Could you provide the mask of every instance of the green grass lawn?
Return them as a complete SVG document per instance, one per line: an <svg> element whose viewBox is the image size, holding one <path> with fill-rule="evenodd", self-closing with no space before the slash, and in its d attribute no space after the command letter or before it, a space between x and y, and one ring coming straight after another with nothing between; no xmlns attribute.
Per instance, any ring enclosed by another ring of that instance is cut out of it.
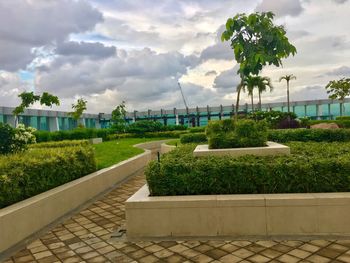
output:
<svg viewBox="0 0 350 263"><path fill-rule="evenodd" d="M95 149L95 156L97 161L97 165L98 169L105 168L137 155L144 152L144 150L139 148L133 147L133 145L140 143L151 141L160 140L164 140L167 138L124 138L126 139L121 139L110 141L104 142L100 144L93 145Z"/></svg>

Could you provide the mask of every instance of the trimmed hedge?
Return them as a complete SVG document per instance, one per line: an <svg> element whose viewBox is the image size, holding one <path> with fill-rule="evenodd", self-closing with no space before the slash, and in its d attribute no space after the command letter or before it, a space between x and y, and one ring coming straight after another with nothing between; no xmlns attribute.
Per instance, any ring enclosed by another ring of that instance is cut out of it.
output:
<svg viewBox="0 0 350 263"><path fill-rule="evenodd" d="M208 141L207 136L206 137L205 133L189 133L180 136L180 142L184 144L189 143L204 143Z"/></svg>
<svg viewBox="0 0 350 263"><path fill-rule="evenodd" d="M200 126L196 127L192 127L188 129L190 133L198 133L205 132L206 128L206 126Z"/></svg>
<svg viewBox="0 0 350 263"><path fill-rule="evenodd" d="M59 148L63 147L80 146L84 146L89 145L89 141L85 140L64 140L66 141L52 142L46 142L34 144L30 145L30 148Z"/></svg>
<svg viewBox="0 0 350 263"><path fill-rule="evenodd" d="M56 131L52 132L46 131L37 131L33 134L36 136L36 141L39 142L57 141L68 140L80 140L94 138L99 137L103 139L104 141L108 139L108 135L112 134L115 132L111 129L105 129L85 128L76 128L78 129L63 131Z"/></svg>
<svg viewBox="0 0 350 263"><path fill-rule="evenodd" d="M350 116L340 116L336 117L336 120L349 120L350 122Z"/></svg>
<svg viewBox="0 0 350 263"><path fill-rule="evenodd" d="M160 162L152 161L147 167L145 172L148 185L152 196L181 195L234 194L288 193L333 192L345 192L350 191L350 143L336 143L294 142L288 144L291 148L292 155L280 156L256 156L248 155L235 158L226 156L197 157L193 156L194 145L186 145L178 147L171 152L164 155Z"/></svg>
<svg viewBox="0 0 350 263"><path fill-rule="evenodd" d="M94 155L94 149L90 146L80 146L57 148L44 148L30 149L25 153L9 155L0 157L0 208L10 205L48 190L96 171L96 163Z"/></svg>
<svg viewBox="0 0 350 263"><path fill-rule="evenodd" d="M208 138L209 148L212 149L234 148L247 147L253 147L266 146L267 138L267 125L265 121L261 121L257 122L252 120L241 120L235 121L232 119L225 119L227 120L215 121L210 121L208 125L206 130L206 134Z"/></svg>
<svg viewBox="0 0 350 263"><path fill-rule="evenodd" d="M321 142L346 142L350 141L350 129L285 129L283 130L268 130L268 140L271 141L283 143L293 141L301 141L306 142L310 141Z"/></svg>

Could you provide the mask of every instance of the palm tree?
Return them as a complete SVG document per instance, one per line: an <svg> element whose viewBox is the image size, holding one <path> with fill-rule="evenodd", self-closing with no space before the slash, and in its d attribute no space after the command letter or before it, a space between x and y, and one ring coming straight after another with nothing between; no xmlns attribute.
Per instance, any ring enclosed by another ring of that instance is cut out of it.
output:
<svg viewBox="0 0 350 263"><path fill-rule="evenodd" d="M251 99L251 101L252 113L254 110L254 106L253 93L254 89L257 85L257 77L259 76L254 76L250 75L246 77L245 77L243 82L243 86L242 86L244 91L246 90L243 88L246 88Z"/></svg>
<svg viewBox="0 0 350 263"><path fill-rule="evenodd" d="M268 77L263 77L257 76L257 80L256 84L258 89L259 95L259 108L261 111L261 93L264 92L269 88L270 92L272 92L273 88L271 81L272 80Z"/></svg>
<svg viewBox="0 0 350 263"><path fill-rule="evenodd" d="M287 101L288 109L288 113L290 113L290 106L289 91L289 81L294 79L295 81L296 77L292 74L288 75L287 75L280 77L279 81L281 82L282 80L286 80L287 82Z"/></svg>

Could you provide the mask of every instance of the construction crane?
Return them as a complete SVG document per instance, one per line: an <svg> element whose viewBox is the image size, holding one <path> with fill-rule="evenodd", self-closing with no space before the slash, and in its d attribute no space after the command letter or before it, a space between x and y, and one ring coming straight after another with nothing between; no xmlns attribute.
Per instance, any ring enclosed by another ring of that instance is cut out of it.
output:
<svg viewBox="0 0 350 263"><path fill-rule="evenodd" d="M183 99L184 104L186 108L186 111L188 107L184 96L182 88L179 82L178 81L178 85Z"/></svg>
<svg viewBox="0 0 350 263"><path fill-rule="evenodd" d="M189 124L190 122L188 112L188 108L184 94L181 86L179 82L178 83L178 84L183 100L186 110L187 120L187 125L189 128Z"/></svg>

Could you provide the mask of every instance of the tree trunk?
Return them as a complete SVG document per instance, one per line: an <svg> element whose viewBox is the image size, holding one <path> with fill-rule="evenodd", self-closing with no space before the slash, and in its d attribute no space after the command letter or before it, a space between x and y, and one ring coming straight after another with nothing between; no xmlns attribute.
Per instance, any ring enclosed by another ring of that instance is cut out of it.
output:
<svg viewBox="0 0 350 263"><path fill-rule="evenodd" d="M253 91L251 94L251 108L252 112L254 112L254 108L253 95Z"/></svg>
<svg viewBox="0 0 350 263"><path fill-rule="evenodd" d="M288 113L290 113L290 105L289 90L289 80L287 80L287 101Z"/></svg>
<svg viewBox="0 0 350 263"><path fill-rule="evenodd" d="M235 118L234 118L236 122L238 119L239 104L240 98L240 94L242 87L243 83L243 79L242 79L240 84L237 87L237 96L235 108L236 109L235 112Z"/></svg>
<svg viewBox="0 0 350 263"><path fill-rule="evenodd" d="M259 90L259 109L261 112L261 93Z"/></svg>

